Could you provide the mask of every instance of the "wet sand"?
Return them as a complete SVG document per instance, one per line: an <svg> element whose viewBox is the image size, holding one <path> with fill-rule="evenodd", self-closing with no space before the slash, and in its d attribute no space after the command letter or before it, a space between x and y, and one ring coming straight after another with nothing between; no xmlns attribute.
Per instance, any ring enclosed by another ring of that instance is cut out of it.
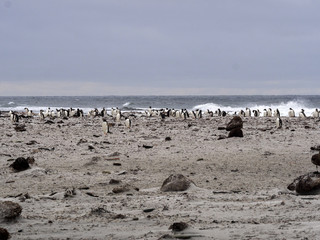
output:
<svg viewBox="0 0 320 240"><path fill-rule="evenodd" d="M184 120L171 117L162 121L160 117L147 117L138 113L133 113L131 129L126 128L123 120L118 124L109 116L108 123L115 123L110 129L111 133L104 136L101 125L102 119L98 117L71 118L67 120L56 118L51 124L41 121L38 117L21 119L19 124L25 124L27 131L17 132L7 116L0 117L1 146L0 155L1 200L9 200L19 203L23 209L20 218L12 222L2 222L0 226L5 227L10 233L13 239L154 239L189 236L195 239L317 239L320 232L320 218L317 212L320 206L320 195L300 196L286 189L296 177L317 169L311 162L311 157L315 152L310 150L311 146L319 145L319 120L311 118L302 119L282 117L283 129L276 129L275 118L257 117L243 118L243 138L229 138L218 140L220 135L227 136L227 130L218 130L218 127L225 127L232 117L213 117L205 116L201 119L190 119ZM180 173L192 180L196 185L183 192L161 192L160 187L169 174ZM17 157L34 157L35 162L30 169L20 172L14 172L9 166ZM179 233L173 233L168 227L175 222L185 222L190 227ZM114 193L115 188L128 190ZM119 184L112 184L111 180L119 180Z"/></svg>

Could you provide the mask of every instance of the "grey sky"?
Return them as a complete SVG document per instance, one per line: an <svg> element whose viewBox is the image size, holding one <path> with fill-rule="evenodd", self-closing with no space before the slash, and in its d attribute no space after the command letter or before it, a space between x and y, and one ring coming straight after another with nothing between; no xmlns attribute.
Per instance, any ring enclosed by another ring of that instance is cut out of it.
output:
<svg viewBox="0 0 320 240"><path fill-rule="evenodd" d="M320 74L320 1L300 0L176 0L43 0L0 0L0 95L113 95L212 94L320 94L319 78Z"/></svg>

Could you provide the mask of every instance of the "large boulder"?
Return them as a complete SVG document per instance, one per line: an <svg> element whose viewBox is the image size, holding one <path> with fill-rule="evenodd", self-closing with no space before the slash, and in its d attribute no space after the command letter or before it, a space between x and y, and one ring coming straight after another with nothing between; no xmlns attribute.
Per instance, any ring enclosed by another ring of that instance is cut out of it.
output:
<svg viewBox="0 0 320 240"><path fill-rule="evenodd" d="M295 191L299 194L314 194L320 192L320 173L318 172L311 172L304 175L302 175L296 178L287 188L291 191Z"/></svg>
<svg viewBox="0 0 320 240"><path fill-rule="evenodd" d="M191 184L195 184L190 180L186 178L186 177L181 174L172 174L164 181L160 189L160 190L164 192L177 191L183 191L187 190L190 186Z"/></svg>
<svg viewBox="0 0 320 240"><path fill-rule="evenodd" d="M232 120L227 124L226 129L227 131L231 131L233 129L241 128L240 129L243 127L243 122L241 117L239 116L234 116Z"/></svg>
<svg viewBox="0 0 320 240"><path fill-rule="evenodd" d="M2 228L0 226L0 240L6 240L10 238L10 235L8 231L6 230L8 229Z"/></svg>
<svg viewBox="0 0 320 240"><path fill-rule="evenodd" d="M228 138L235 137L243 137L243 130L242 132L241 128L235 128L231 130L230 131L228 135Z"/></svg>

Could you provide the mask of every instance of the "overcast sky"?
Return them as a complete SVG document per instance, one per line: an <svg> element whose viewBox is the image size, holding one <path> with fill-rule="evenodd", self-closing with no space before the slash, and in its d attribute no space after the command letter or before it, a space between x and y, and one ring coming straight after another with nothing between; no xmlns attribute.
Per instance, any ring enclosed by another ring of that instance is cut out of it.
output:
<svg viewBox="0 0 320 240"><path fill-rule="evenodd" d="M320 94L320 1L299 0L138 0L0 0L0 96L11 95L194 95L272 94Z"/></svg>

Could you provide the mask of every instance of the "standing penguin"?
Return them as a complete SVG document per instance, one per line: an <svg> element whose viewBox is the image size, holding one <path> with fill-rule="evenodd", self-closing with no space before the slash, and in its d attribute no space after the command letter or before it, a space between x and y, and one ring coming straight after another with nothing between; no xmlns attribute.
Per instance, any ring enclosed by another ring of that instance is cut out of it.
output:
<svg viewBox="0 0 320 240"><path fill-rule="evenodd" d="M304 109L301 109L301 113L300 111L299 116L301 118L306 118L306 116L304 112Z"/></svg>
<svg viewBox="0 0 320 240"><path fill-rule="evenodd" d="M105 136L107 133L110 133L109 129L109 125L106 119L103 119L102 125L102 129Z"/></svg>
<svg viewBox="0 0 320 240"><path fill-rule="evenodd" d="M276 118L276 125L277 129L283 128L282 127L282 121L280 117L280 116Z"/></svg>
<svg viewBox="0 0 320 240"><path fill-rule="evenodd" d="M291 108L290 107L288 114L289 117L295 117L295 111Z"/></svg>
<svg viewBox="0 0 320 240"><path fill-rule="evenodd" d="M131 128L132 124L132 123L131 119L127 118L126 117L125 124L127 128Z"/></svg>

